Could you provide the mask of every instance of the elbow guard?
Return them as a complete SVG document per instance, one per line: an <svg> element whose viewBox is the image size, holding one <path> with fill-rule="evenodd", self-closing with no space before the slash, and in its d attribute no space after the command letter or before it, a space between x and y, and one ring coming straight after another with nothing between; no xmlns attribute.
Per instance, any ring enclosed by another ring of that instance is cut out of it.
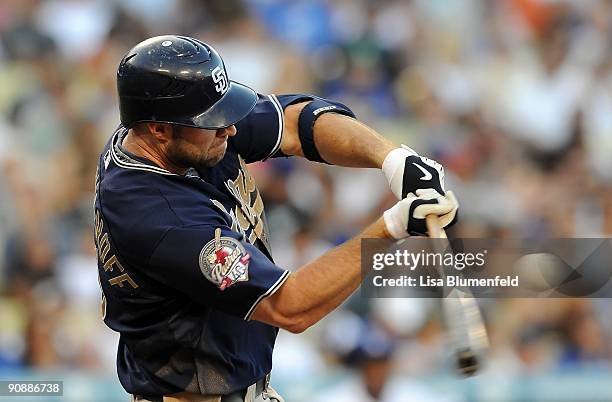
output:
<svg viewBox="0 0 612 402"><path fill-rule="evenodd" d="M340 103L326 100L322 98L315 97L312 101L305 106L300 113L298 121L298 132L301 145L304 156L309 160L319 162L328 163L321 156L316 147L314 139L314 125L317 119L322 115L329 112L337 113L355 118L354 113L346 106Z"/></svg>

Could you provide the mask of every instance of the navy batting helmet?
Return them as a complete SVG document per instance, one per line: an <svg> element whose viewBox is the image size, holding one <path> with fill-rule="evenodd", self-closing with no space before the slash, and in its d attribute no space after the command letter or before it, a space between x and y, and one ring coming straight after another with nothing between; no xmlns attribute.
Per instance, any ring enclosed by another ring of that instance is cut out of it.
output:
<svg viewBox="0 0 612 402"><path fill-rule="evenodd" d="M123 57L117 71L117 81L121 123L128 128L139 122L161 122L208 129L215 129L231 126L246 116L253 108L257 100L257 94L247 86L229 80L223 60L212 47L201 41L190 37L168 35L150 38L138 44Z"/></svg>

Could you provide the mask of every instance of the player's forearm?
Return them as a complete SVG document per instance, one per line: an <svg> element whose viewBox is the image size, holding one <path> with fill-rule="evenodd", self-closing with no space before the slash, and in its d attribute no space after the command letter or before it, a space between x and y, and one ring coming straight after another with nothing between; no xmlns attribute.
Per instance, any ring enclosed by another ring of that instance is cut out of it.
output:
<svg viewBox="0 0 612 402"><path fill-rule="evenodd" d="M251 318L287 329L292 332L301 332L315 323L332 311L354 292L358 287L361 281L360 252L361 238L383 238L387 236L383 220L379 219L358 236L335 248L312 262L305 265L291 275L276 293L262 301Z"/></svg>
<svg viewBox="0 0 612 402"><path fill-rule="evenodd" d="M315 123L314 134L316 146L323 159L331 164L348 167L375 168L381 168L385 157L391 150L398 147L365 124L353 118L333 113L329 113L320 117Z"/></svg>
<svg viewBox="0 0 612 402"><path fill-rule="evenodd" d="M357 236L330 251L324 255L300 268L285 281L276 293L264 299L257 307L251 318L295 332L301 332L315 323L334 309L348 297L361 283L361 238L384 238L403 239L411 233L427 233L425 218L429 215L437 216L441 227L448 227L454 220L458 205L451 190L442 195L433 189L417 191L417 195L409 194L385 212L383 216Z"/></svg>
<svg viewBox="0 0 612 402"><path fill-rule="evenodd" d="M285 317L290 319L291 328L296 332L300 332L314 324L338 306L356 290L361 282L360 267L360 239L352 239L341 246L330 251L316 260L302 267L290 277L291 281L287 284L287 288L282 290L287 292L286 297L281 296L279 303L280 310Z"/></svg>
<svg viewBox="0 0 612 402"><path fill-rule="evenodd" d="M377 132L363 123L350 117L335 113L327 113L320 116L315 122L313 131L316 148L323 159L331 164L348 167L375 168L380 168L386 155L397 146ZM288 155L304 156L298 133L298 118L303 104L289 106L285 111L285 129L281 145L282 151Z"/></svg>

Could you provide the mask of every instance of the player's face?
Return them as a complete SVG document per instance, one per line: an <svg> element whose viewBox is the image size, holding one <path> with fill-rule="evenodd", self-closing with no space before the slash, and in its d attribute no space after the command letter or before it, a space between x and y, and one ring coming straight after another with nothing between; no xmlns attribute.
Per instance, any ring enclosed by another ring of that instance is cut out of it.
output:
<svg viewBox="0 0 612 402"><path fill-rule="evenodd" d="M222 160L225 154L227 146L227 138L236 134L236 129L233 125L229 127L214 130L174 126L172 137L167 149L167 156L171 161L179 166L187 167L202 168L212 167Z"/></svg>

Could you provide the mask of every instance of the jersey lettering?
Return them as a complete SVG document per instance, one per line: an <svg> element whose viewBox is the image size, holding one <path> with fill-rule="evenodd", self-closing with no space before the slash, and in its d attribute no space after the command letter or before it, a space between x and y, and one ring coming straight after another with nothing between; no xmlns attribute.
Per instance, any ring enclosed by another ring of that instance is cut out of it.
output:
<svg viewBox="0 0 612 402"><path fill-rule="evenodd" d="M249 243L254 244L257 239L261 240L265 247L269 250L269 243L263 219L264 207L263 201L253 178L248 171L243 159L239 156L240 166L237 177L233 180L229 179L225 183L228 190L236 200L237 204L233 210L229 211L217 200L211 200L215 205L232 218L232 230L235 230L243 234Z"/></svg>
<svg viewBox="0 0 612 402"><path fill-rule="evenodd" d="M116 285L123 288L126 281L134 290L140 286L125 271L125 269L117 257L115 253L113 253L107 258L108 254L111 249L111 243L109 233L104 230L104 222L98 209L95 210L95 244L97 251L99 260L102 264L105 272L116 272L115 267L121 274L117 276L111 277L108 281L111 286Z"/></svg>

